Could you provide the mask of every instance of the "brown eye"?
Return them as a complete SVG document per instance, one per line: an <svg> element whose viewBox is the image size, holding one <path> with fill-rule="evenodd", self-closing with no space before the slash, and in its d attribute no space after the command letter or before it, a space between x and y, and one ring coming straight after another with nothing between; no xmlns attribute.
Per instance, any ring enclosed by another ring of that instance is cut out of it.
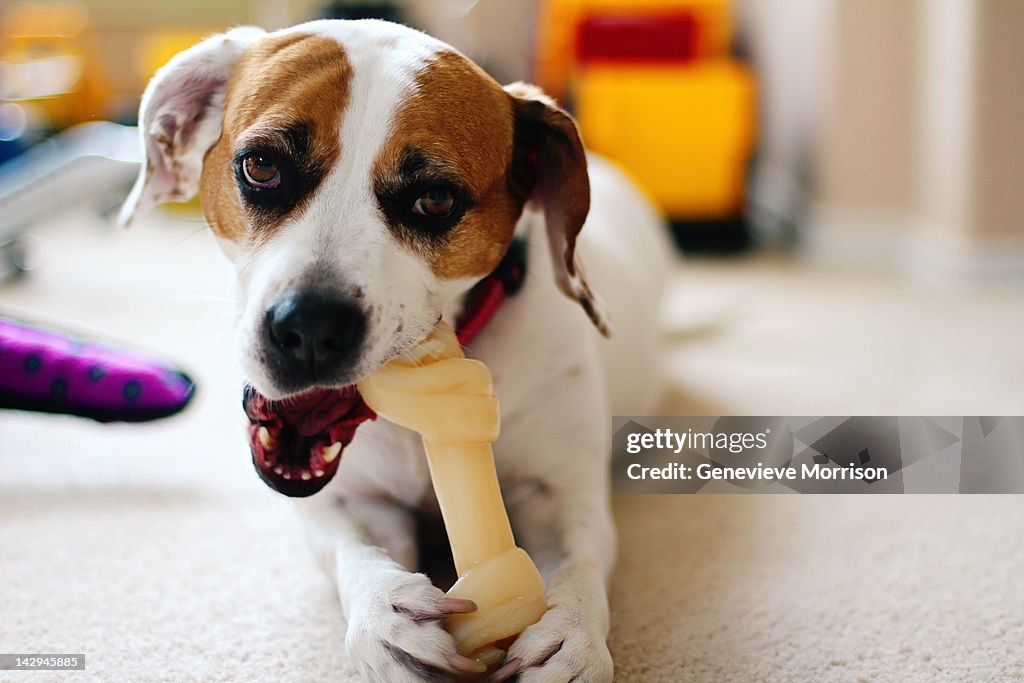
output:
<svg viewBox="0 0 1024 683"><path fill-rule="evenodd" d="M452 192L444 188L430 188L417 199L412 208L413 213L420 215L437 218L444 218L453 214L456 207L456 200Z"/></svg>
<svg viewBox="0 0 1024 683"><path fill-rule="evenodd" d="M243 159L242 168L244 179L250 186L261 189L273 189L281 184L281 174L278 166L273 160L266 156L258 153L252 153Z"/></svg>

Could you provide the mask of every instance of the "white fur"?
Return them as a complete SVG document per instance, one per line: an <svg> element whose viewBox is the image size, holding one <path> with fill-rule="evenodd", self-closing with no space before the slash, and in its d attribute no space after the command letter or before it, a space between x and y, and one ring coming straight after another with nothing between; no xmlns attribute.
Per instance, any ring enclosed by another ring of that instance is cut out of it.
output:
<svg viewBox="0 0 1024 683"><path fill-rule="evenodd" d="M491 368L502 410L502 436L495 446L496 466L518 542L533 556L546 579L549 612L520 636L507 656L521 665L521 681L611 681L612 663L605 641L610 627L606 588L616 552L609 498L610 414L648 413L658 389L654 320L668 252L657 213L636 189L608 163L591 158L592 211L580 238L579 254L593 288L603 293L617 334L610 341L600 338L578 306L557 289L541 213L528 208L517 229L529 235L528 275L520 293L505 304L468 351ZM339 279L333 286L364 289L371 312L368 348L355 373L364 375L427 334L440 314L451 323L472 280L439 281L419 257L393 239L377 213L370 186L370 168L390 130L393 113L412 88L417 69L444 44L420 33L381 22L315 22L288 29L320 33L339 40L353 64L354 79L340 131L343 154L303 214L258 251L241 251L236 255L244 309L240 330L242 360L252 382L268 397L279 393L261 366L259 346L252 340L266 310L296 276L309 272L314 264L329 264ZM296 503L309 522L311 541L320 561L335 580L348 625L345 641L355 666L371 681L423 680L394 655L395 648L431 666L447 670L455 644L436 622L414 622L408 613L434 610L443 594L415 571L418 562L412 510L438 512L418 435L380 420L364 424L343 456L338 474L323 492Z"/></svg>

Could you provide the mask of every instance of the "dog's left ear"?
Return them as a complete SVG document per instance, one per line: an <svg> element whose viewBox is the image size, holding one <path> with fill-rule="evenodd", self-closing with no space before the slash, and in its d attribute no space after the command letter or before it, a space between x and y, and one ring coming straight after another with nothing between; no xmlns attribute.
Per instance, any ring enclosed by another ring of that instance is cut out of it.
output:
<svg viewBox="0 0 1024 683"><path fill-rule="evenodd" d="M575 123L572 118L536 86L518 82L504 87L511 97L515 122L515 146L510 183L531 201L538 202L543 209L556 282L563 293L580 304L599 331L605 336L610 336L610 325L602 302L589 287L575 248L578 235L588 214L590 205L590 186L585 152Z"/></svg>
<svg viewBox="0 0 1024 683"><path fill-rule="evenodd" d="M204 155L221 135L224 101L230 76L239 57L256 40L264 34L261 28L241 27L211 37L176 55L154 75L143 94L139 116L139 126L143 152L143 164L140 174L119 215L119 224L128 225L137 214L165 201L186 201L197 194Z"/></svg>

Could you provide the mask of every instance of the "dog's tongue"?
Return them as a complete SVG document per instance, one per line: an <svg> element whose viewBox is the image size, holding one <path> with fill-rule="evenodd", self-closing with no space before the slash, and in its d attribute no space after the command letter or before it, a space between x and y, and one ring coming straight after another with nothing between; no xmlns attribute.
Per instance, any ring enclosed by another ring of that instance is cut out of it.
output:
<svg viewBox="0 0 1024 683"><path fill-rule="evenodd" d="M261 478L267 485L285 495L296 497L309 496L323 488L337 471L342 451L352 439L359 424L377 416L364 402L354 386L328 390L314 390L282 401L271 401L248 385L244 390L243 405L250 422L250 446L254 465Z"/></svg>

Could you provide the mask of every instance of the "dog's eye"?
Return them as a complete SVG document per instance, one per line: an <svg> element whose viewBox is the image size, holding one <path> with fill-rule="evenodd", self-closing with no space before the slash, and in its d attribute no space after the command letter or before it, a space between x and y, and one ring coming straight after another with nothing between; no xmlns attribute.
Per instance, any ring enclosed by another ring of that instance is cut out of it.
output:
<svg viewBox="0 0 1024 683"><path fill-rule="evenodd" d="M243 177L246 183L252 187L260 189L272 189L278 187L281 183L281 174L277 163L267 155L260 153L253 153L244 157L242 164Z"/></svg>
<svg viewBox="0 0 1024 683"><path fill-rule="evenodd" d="M448 189L441 187L433 187L428 189L414 201L412 211L416 214L436 218L445 218L451 216L456 210L457 202L453 193Z"/></svg>

